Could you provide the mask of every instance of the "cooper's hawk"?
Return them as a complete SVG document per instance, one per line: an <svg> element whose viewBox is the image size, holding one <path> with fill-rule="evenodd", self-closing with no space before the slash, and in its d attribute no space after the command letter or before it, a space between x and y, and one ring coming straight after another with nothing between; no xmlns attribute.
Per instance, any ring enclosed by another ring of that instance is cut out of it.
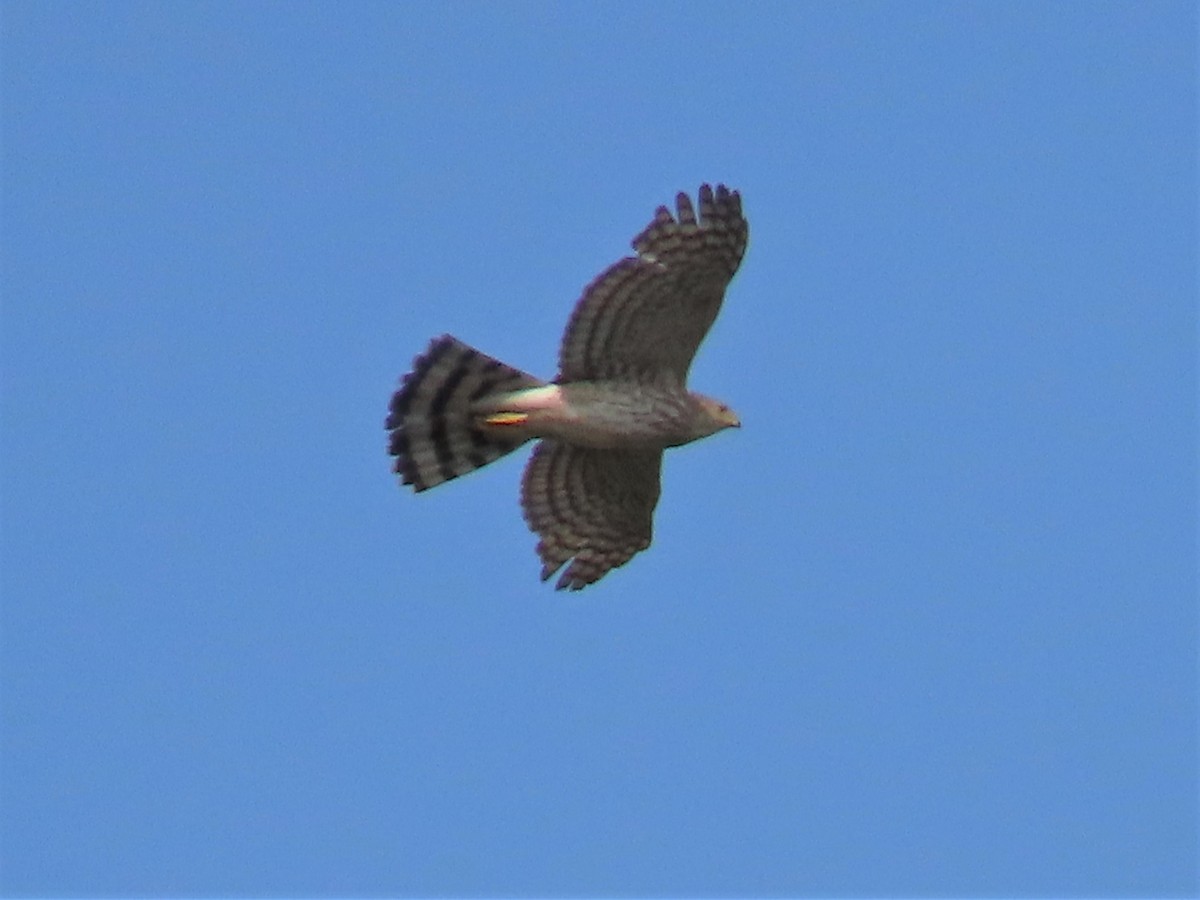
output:
<svg viewBox="0 0 1200 900"><path fill-rule="evenodd" d="M587 287L575 308L562 341L558 376L549 384L488 356L447 335L434 339L392 398L386 424L395 471L418 492L485 465L534 438L540 438L523 476L521 499L525 520L538 536L543 581L569 562L556 587L579 590L625 562L651 543L653 511L659 497L662 451L741 424L726 404L686 389L686 372L719 310L725 291L743 256L749 233L738 192L701 185L698 217L687 194L677 195L675 217L664 205L632 243L637 255L617 261Z"/></svg>

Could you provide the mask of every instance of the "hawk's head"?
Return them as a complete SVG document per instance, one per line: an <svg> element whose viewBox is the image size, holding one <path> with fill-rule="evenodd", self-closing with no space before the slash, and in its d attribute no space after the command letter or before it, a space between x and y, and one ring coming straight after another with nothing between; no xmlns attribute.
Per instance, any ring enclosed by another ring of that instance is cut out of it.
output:
<svg viewBox="0 0 1200 900"><path fill-rule="evenodd" d="M692 396L696 403L696 414L694 422L697 437L703 437L717 432L726 428L740 428L741 423L735 412L726 404L713 398L692 392Z"/></svg>

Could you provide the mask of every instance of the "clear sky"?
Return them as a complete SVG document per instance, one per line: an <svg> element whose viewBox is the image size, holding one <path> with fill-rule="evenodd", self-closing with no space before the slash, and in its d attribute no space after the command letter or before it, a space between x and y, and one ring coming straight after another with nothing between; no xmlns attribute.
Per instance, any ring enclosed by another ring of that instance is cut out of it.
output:
<svg viewBox="0 0 1200 900"><path fill-rule="evenodd" d="M2 795L0 887L7 895L1187 895L1197 888L1196 328L1196 14L1191 3L1036 3L589 4L5 3L3 9ZM751 226L750 251L693 370L693 386L732 404L745 426L667 455L654 547L583 593L567 596L545 586L516 500L524 453L417 497L390 474L382 423L393 386L431 337L446 331L542 377L553 376L560 332L583 284L622 254L659 204L708 180L739 188Z"/></svg>

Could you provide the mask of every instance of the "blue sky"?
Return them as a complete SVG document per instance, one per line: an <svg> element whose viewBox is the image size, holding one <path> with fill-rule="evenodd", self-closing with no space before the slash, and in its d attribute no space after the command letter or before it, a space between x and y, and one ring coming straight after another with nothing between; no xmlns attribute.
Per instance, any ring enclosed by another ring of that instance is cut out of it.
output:
<svg viewBox="0 0 1200 900"><path fill-rule="evenodd" d="M1181 895L1197 891L1196 324L1196 14L1190 3L1038 3L548 5L5 3L3 12L2 851L6 895ZM732 404L745 427L668 454L653 548L587 591L567 597L544 585L516 500L524 453L418 497L394 483L382 428L389 392L430 337L446 331L544 378L553 375L560 332L583 284L621 255L658 205L706 180L739 188L751 226L750 252L693 370L693 386Z"/></svg>

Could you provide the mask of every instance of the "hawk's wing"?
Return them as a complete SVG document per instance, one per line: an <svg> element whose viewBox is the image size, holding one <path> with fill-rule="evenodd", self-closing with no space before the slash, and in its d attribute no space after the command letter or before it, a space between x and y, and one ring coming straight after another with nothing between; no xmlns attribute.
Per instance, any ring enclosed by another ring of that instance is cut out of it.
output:
<svg viewBox="0 0 1200 900"><path fill-rule="evenodd" d="M537 550L543 562L542 578L543 582L570 561L555 587L576 590L594 582L651 544L653 513L659 497L662 450L605 450L584 448L545 439L537 445L524 474L521 495L524 516L531 530L540 536Z"/></svg>
<svg viewBox="0 0 1200 900"><path fill-rule="evenodd" d="M739 266L748 238L748 225L742 214L740 195L724 186L700 186L698 219L687 193L677 195L675 218L665 206L659 207L651 224L631 242L638 255L618 261L587 286L569 321L561 347L559 382L629 377L641 381L669 380L683 386L693 357L719 311L726 288Z"/></svg>

